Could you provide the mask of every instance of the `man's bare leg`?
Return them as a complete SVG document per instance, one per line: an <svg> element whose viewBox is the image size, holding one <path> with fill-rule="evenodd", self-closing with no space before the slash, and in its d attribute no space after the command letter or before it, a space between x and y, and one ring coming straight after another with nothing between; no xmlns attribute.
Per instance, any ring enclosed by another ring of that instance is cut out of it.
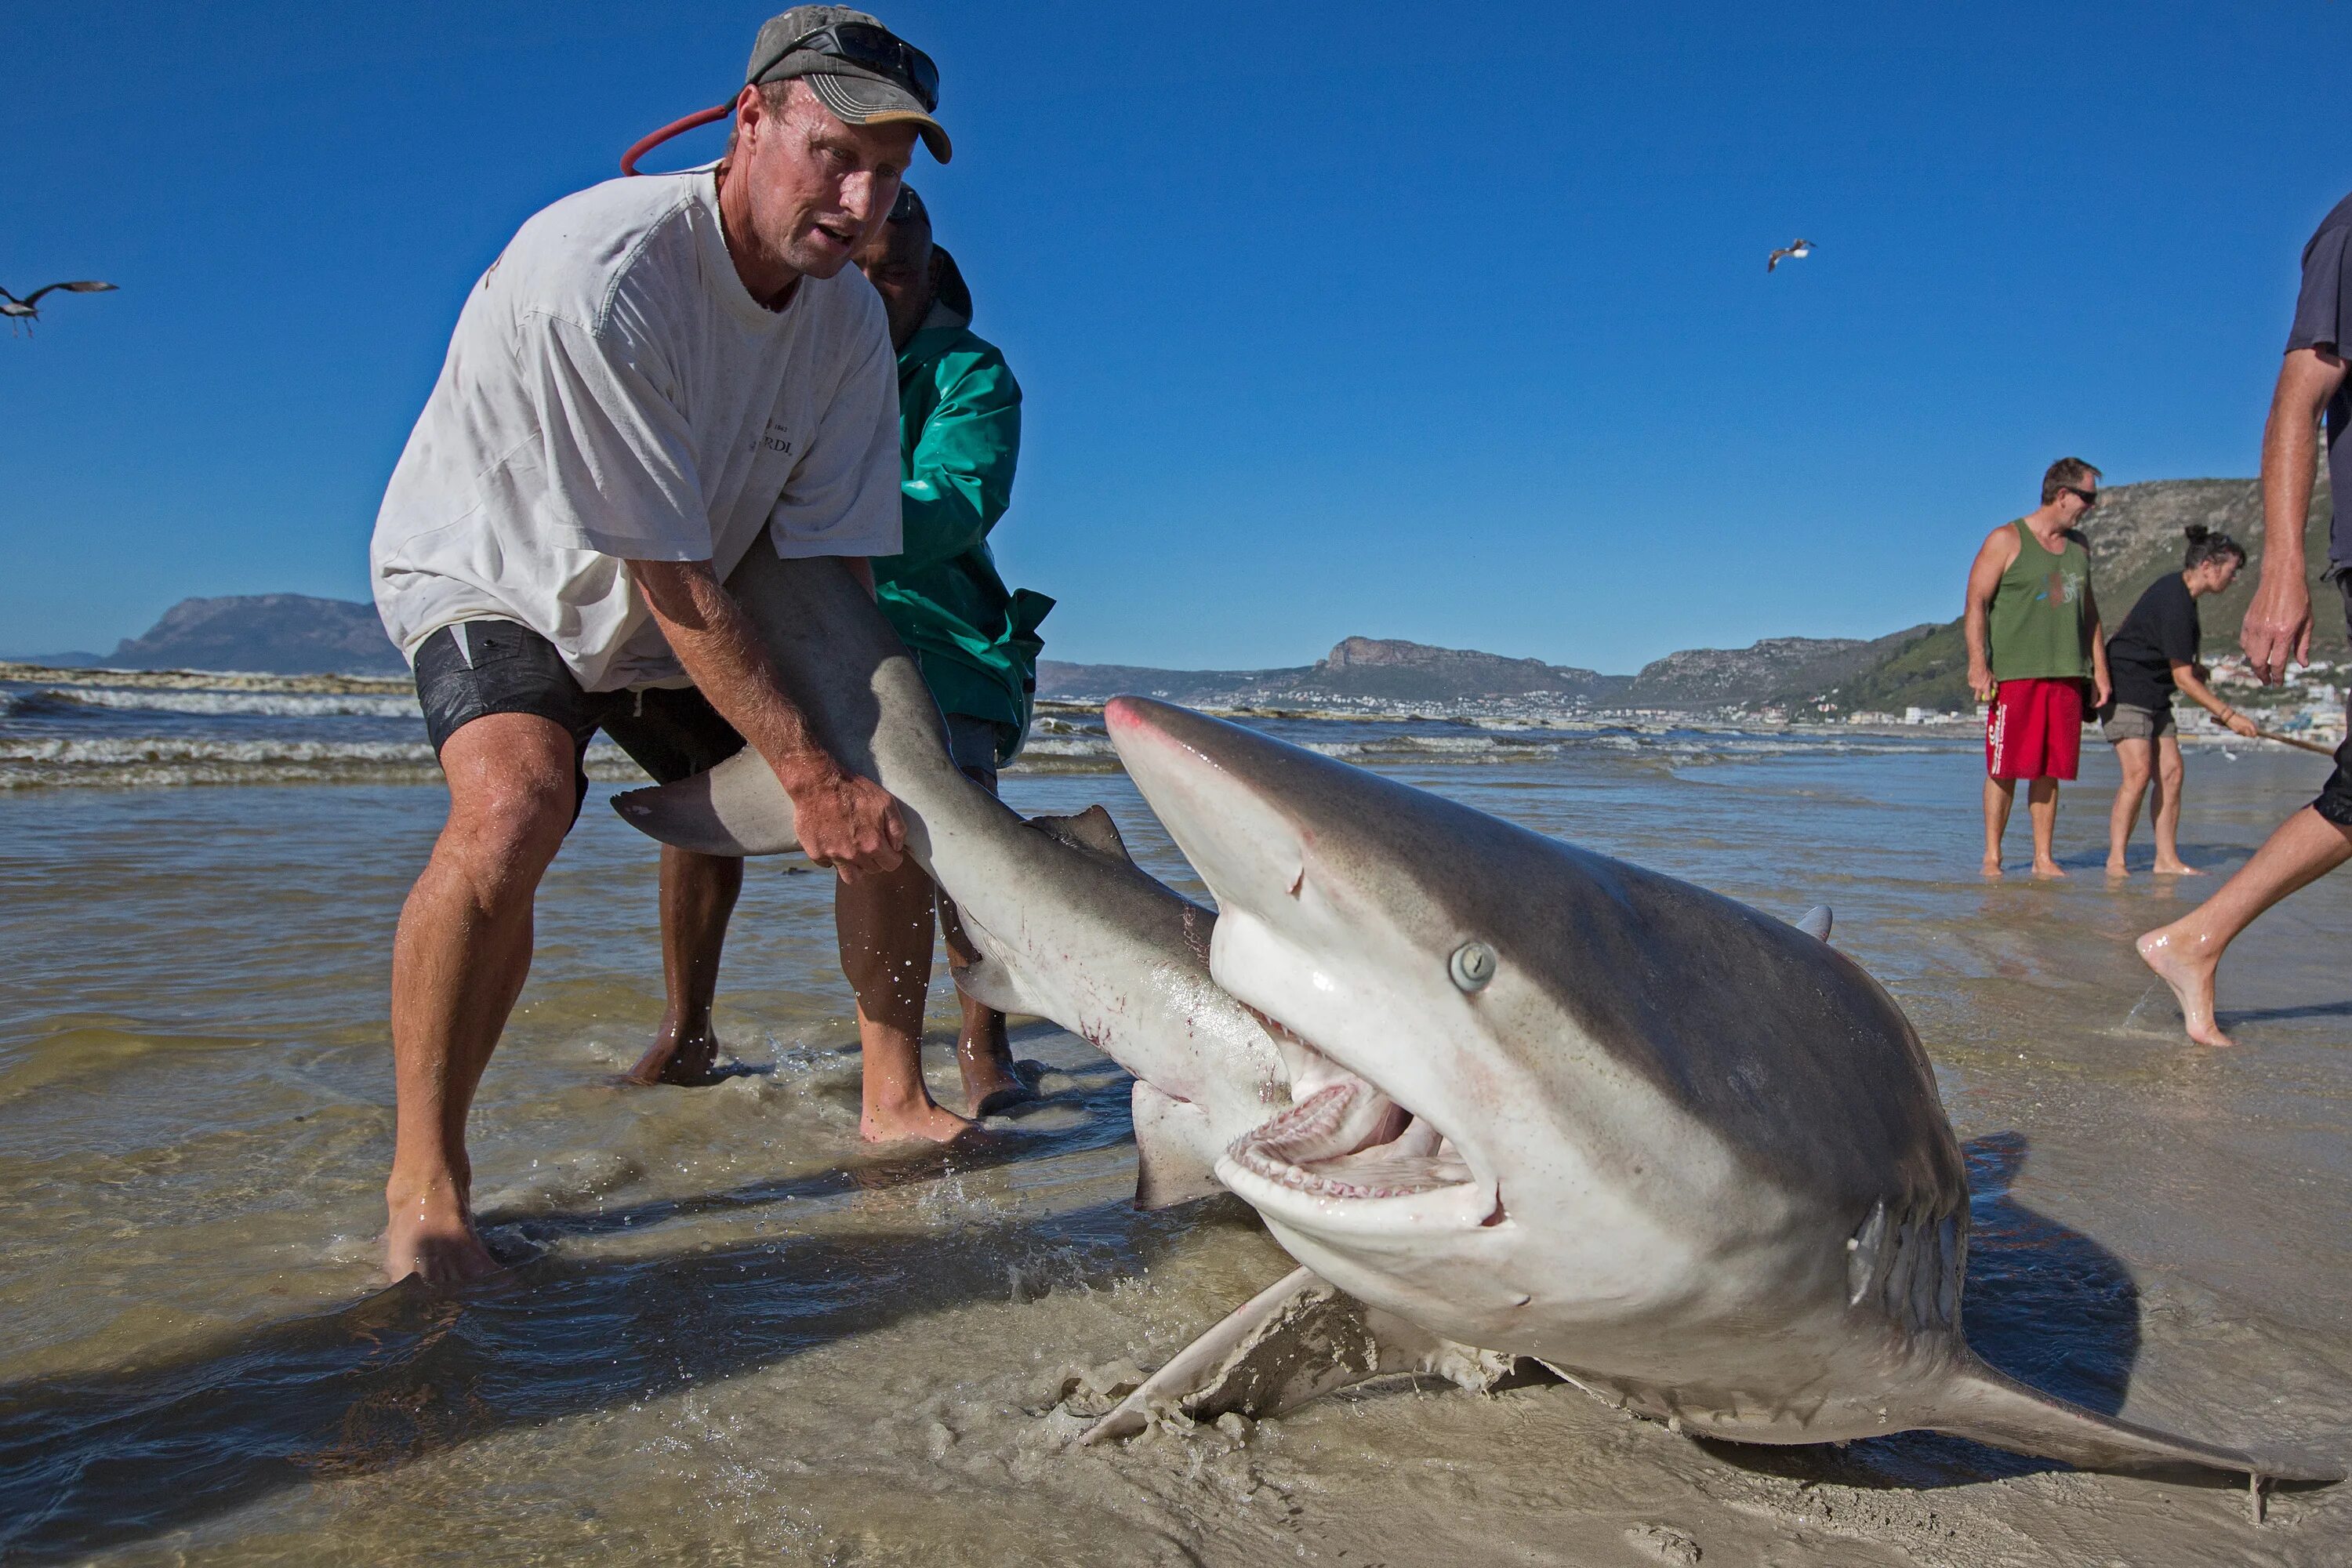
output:
<svg viewBox="0 0 2352 1568"><path fill-rule="evenodd" d="M2114 742L2122 777L2110 813L2110 844L2105 870L2110 877L2126 877L2126 851L2151 777L2151 745L2146 739L2127 738Z"/></svg>
<svg viewBox="0 0 2352 1568"><path fill-rule="evenodd" d="M2153 817L2157 847L2154 870L2164 875L2202 875L2200 871L2183 863L2179 853L2178 834L2182 807L2182 788L2185 779L2185 769L2176 735L2168 734L2158 741L2155 774L2158 795Z"/></svg>
<svg viewBox="0 0 2352 1568"><path fill-rule="evenodd" d="M2014 801L2015 781L1988 777L1984 785L1983 801L1986 843L1982 871L1988 879L1999 879L2002 874L2001 842Z"/></svg>
<svg viewBox="0 0 2352 1568"><path fill-rule="evenodd" d="M933 887L927 874L910 858L893 872L863 876L856 882L837 882L835 895L840 963L856 993L863 1060L862 1136L871 1142L921 1139L945 1142L970 1130L971 1123L932 1101L920 1069L921 1030L930 975L933 942Z"/></svg>
<svg viewBox="0 0 2352 1568"><path fill-rule="evenodd" d="M2058 781L2053 778L2037 778L2029 784L2029 809L2033 842L2033 874L2040 879L2064 878L2067 874L2054 860L2054 826L2058 803Z"/></svg>
<svg viewBox="0 0 2352 1568"><path fill-rule="evenodd" d="M1034 1091L1016 1075L1010 1048L1004 1015L959 992L962 1020L956 1050L969 1115L977 1119L1034 1098ZM941 932L955 967L961 969L979 961L980 954L963 931L954 903L941 890L937 900Z"/></svg>
<svg viewBox="0 0 2352 1568"><path fill-rule="evenodd" d="M2249 860L2202 904L2179 921L2139 936L2135 945L2145 963L2171 987L2183 1011L2189 1038L2206 1046L2227 1047L2234 1043L2217 1025L2214 1015L2215 976L2222 952L2254 920L2282 900L2352 858L2352 828L2341 827L2307 806L2286 820Z"/></svg>
<svg viewBox="0 0 2352 1568"><path fill-rule="evenodd" d="M644 1085L703 1086L719 1080L715 1074L718 1042L711 1029L711 1011L728 924L742 884L742 861L739 858L707 856L667 846L661 849L660 914L667 1007L652 1046L626 1077Z"/></svg>
<svg viewBox="0 0 2352 1568"><path fill-rule="evenodd" d="M509 713L478 718L451 735L439 758L452 792L449 815L428 863L404 906L395 939L390 1006L398 1107L394 1166L386 1189L385 1272L394 1281L415 1273L432 1285L459 1284L499 1267L473 1228L465 1125L472 1097L530 969L535 888L568 830L576 803L573 742L562 727L536 716Z"/></svg>

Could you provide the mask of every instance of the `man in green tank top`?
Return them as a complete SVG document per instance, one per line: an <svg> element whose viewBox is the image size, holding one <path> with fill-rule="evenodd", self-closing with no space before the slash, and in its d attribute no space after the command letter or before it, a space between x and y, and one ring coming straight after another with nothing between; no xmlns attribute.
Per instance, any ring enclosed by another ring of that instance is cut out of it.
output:
<svg viewBox="0 0 2352 1568"><path fill-rule="evenodd" d="M2105 643L2079 524L2097 503L2100 471L2077 458L2054 462L2044 473L2040 508L1989 534L1969 573L1964 622L1971 690L1988 705L1984 875L2001 876L2000 846L2019 779L2028 780L2035 876L2063 877L2053 853L2058 782L2077 777L2086 680L2095 688L2089 706L2104 708L2111 695Z"/></svg>

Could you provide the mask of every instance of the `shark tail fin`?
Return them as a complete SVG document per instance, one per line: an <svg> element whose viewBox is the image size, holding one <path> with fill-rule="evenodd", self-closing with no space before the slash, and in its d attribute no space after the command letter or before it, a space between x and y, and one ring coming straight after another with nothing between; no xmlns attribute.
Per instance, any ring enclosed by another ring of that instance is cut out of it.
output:
<svg viewBox="0 0 2352 1568"><path fill-rule="evenodd" d="M613 797L612 805L624 819L662 843L705 854L730 857L757 856L793 852L799 849L793 803L770 766L748 746L742 752L706 772L672 784L624 792Z"/></svg>
<svg viewBox="0 0 2352 1568"><path fill-rule="evenodd" d="M2027 1387L1970 1355L1960 1361L1922 1426L2011 1451L2058 1460L2084 1468L2105 1471L2166 1472L2205 1471L2290 1481L2326 1482L2344 1479L2343 1467L2314 1458L2264 1455L2202 1443L2106 1416Z"/></svg>

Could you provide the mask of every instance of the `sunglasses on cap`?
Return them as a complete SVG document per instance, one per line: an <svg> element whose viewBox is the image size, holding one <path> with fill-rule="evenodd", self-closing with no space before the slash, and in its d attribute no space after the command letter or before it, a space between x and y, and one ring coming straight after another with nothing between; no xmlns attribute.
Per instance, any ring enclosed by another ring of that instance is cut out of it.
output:
<svg viewBox="0 0 2352 1568"><path fill-rule="evenodd" d="M937 110L939 77L936 66L928 55L877 25L852 22L831 24L794 38L750 75L749 81L755 85L787 57L803 51L816 53L891 78L912 91L927 113Z"/></svg>

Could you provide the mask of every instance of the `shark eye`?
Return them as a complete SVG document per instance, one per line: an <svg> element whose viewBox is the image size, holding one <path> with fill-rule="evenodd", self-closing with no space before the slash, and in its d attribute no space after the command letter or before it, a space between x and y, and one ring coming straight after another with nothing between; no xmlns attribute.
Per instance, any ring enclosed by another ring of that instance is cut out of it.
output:
<svg viewBox="0 0 2352 1568"><path fill-rule="evenodd" d="M1473 941L1463 944L1451 954L1448 966L1451 978L1457 987L1465 993L1474 993L1481 989L1493 978L1496 966L1496 957L1492 950L1480 942Z"/></svg>

